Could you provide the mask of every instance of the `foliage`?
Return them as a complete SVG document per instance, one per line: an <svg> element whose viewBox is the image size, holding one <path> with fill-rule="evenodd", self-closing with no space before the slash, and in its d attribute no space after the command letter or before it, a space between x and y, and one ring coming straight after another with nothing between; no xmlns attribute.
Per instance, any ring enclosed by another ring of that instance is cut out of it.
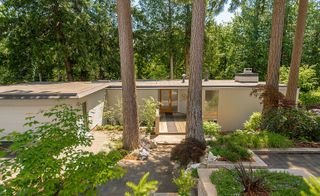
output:
<svg viewBox="0 0 320 196"><path fill-rule="evenodd" d="M230 135L224 137L230 140L235 143L247 148L257 148L255 149L264 148L286 148L291 147L293 146L293 142L291 140L284 136L279 134L268 131L258 131L260 132L252 131L244 131L238 130L240 131L236 131Z"/></svg>
<svg viewBox="0 0 320 196"><path fill-rule="evenodd" d="M156 111L159 107L160 103L157 101L152 97L151 97L147 99L143 99L143 104L140 108L140 119L141 123L146 125L147 127L147 131L152 132L156 118Z"/></svg>
<svg viewBox="0 0 320 196"><path fill-rule="evenodd" d="M40 2L28 0L22 1L8 0L0 5L0 83L13 83L25 81L66 81L67 74L66 67L68 63L72 65L73 80L120 79L120 69L117 25L115 0L90 1L86 0L68 1L44 1ZM231 22L220 24L216 19L216 15L224 6L228 8L225 0L209 0L207 4L204 61L203 68L208 70L210 79L232 79L235 73L242 71L244 67L252 67L262 81L266 76L273 3L269 1L256 0L250 1L243 1L235 0L231 2L229 8L234 11L239 5L242 11L236 13ZM135 63L137 68L137 79L168 79L170 70L170 58L173 57L174 63L174 78L179 78L185 73L190 42L191 16L191 1L183 0L166 1L150 0L139 0L132 4L132 11L134 38ZM301 64L314 65L319 79L320 38L318 29L320 20L319 1L315 0L310 0L304 40L304 49ZM286 5L286 12L282 55L281 62L284 67L290 67L291 54L296 22L297 1L288 1Z"/></svg>
<svg viewBox="0 0 320 196"><path fill-rule="evenodd" d="M306 65L302 65L299 69L299 83L298 85L300 89L300 91L305 92L307 92L316 88L319 84L318 82L319 80L317 77L316 67L315 65L311 66ZM289 67L281 67L280 72L280 81L285 84L289 83L288 82L289 75L290 69Z"/></svg>
<svg viewBox="0 0 320 196"><path fill-rule="evenodd" d="M113 106L108 106L107 102L106 104L105 102L106 107L104 111L104 117L106 121L106 123L113 125L123 125L123 121L122 104L122 99L118 97L115 97L117 100L116 104L112 105Z"/></svg>
<svg viewBox="0 0 320 196"><path fill-rule="evenodd" d="M178 188L178 192L179 196L190 196L191 192L191 190L196 184L196 182L192 176L191 172L185 171L186 170L182 170L180 171L180 175L179 177L174 179L173 181L174 183Z"/></svg>
<svg viewBox="0 0 320 196"><path fill-rule="evenodd" d="M92 1L84 0L70 1L66 0L58 1L42 1L41 3L30 0L23 1L7 0L0 4L0 46L1 50L0 55L0 71L1 77L0 82L9 83L28 81L55 81L76 80L113 79L118 79L120 75L119 50L118 46L117 29L115 21L115 1Z"/></svg>
<svg viewBox="0 0 320 196"><path fill-rule="evenodd" d="M200 162L200 158L205 155L206 145L201 142L196 140L192 138L186 138L186 139L182 141L182 142L174 147L171 152L171 160L177 161L183 166L187 166L191 161L194 162L198 163Z"/></svg>
<svg viewBox="0 0 320 196"><path fill-rule="evenodd" d="M310 91L309 92L300 94L300 95L299 99L302 105L308 107L306 108L319 107L320 105L320 87L319 89Z"/></svg>
<svg viewBox="0 0 320 196"><path fill-rule="evenodd" d="M219 134L221 130L221 126L217 123L213 122L204 122L203 125L203 130L205 134L206 135L211 136L215 136Z"/></svg>
<svg viewBox="0 0 320 196"><path fill-rule="evenodd" d="M249 151L248 153L248 149L236 143L232 142L229 140L225 140L225 143L223 144L216 142L211 143L210 146L211 146L210 151L214 155L219 156L228 161L234 162L241 161L248 161L252 156L252 155Z"/></svg>
<svg viewBox="0 0 320 196"><path fill-rule="evenodd" d="M144 175L140 180L138 185L136 185L132 182L127 182L127 186L131 188L133 193L134 194L131 194L127 192L126 191L125 196L147 196L151 194L153 192L157 190L158 181L155 180L149 181L148 182L149 172L148 172L144 174Z"/></svg>
<svg viewBox="0 0 320 196"><path fill-rule="evenodd" d="M261 129L261 123L262 117L261 112L255 112L250 116L249 120L247 120L244 124L244 129L247 130L257 131Z"/></svg>
<svg viewBox="0 0 320 196"><path fill-rule="evenodd" d="M320 137L320 128L316 115L303 109L295 108L280 108L276 110L272 110L267 113L263 119L263 123L267 130L284 135L292 139L299 140L304 140L317 141Z"/></svg>
<svg viewBox="0 0 320 196"><path fill-rule="evenodd" d="M240 182L241 186L244 187L243 193L246 195L268 195L269 190L268 189L266 185L265 178L266 177L262 175L260 176L255 176L252 167L249 167L249 169L247 169L241 164L240 164L234 168L235 173L235 177L238 182ZM232 171L229 172L233 173Z"/></svg>
<svg viewBox="0 0 320 196"><path fill-rule="evenodd" d="M44 122L38 122L35 117L28 117L26 125L29 129L25 132L20 134L16 132L10 135L5 139L14 141L9 150L16 155L14 158L0 161L2 179L4 183L4 189L2 194L7 195L76 195L80 193L91 194L95 194L97 186L115 178L120 178L124 172L122 168L116 164L122 157L121 152L100 153L96 154L79 149L78 147L91 145L93 139L89 132L89 128L85 116L79 115L79 110L75 109L67 105L60 105L52 108L51 110L43 112L43 116L48 119Z"/></svg>
<svg viewBox="0 0 320 196"><path fill-rule="evenodd" d="M227 160L234 162L243 160L247 160L251 158L251 154L248 152L248 148L257 148L255 149L264 148L287 148L293 146L293 142L286 137L279 134L274 133L267 131L261 131L257 132L253 131L243 131L239 130L230 134L218 136L216 141L212 141L208 143L211 147L210 150L214 155L218 155Z"/></svg>
<svg viewBox="0 0 320 196"><path fill-rule="evenodd" d="M96 130L99 131L121 131L123 130L123 126L121 125L116 125L106 124L108 125L98 126L97 126Z"/></svg>
<svg viewBox="0 0 320 196"><path fill-rule="evenodd" d="M309 186L309 190L312 196L316 196L320 195L320 178L318 178L310 177L309 179L305 179L305 181L308 185ZM310 195L303 191L301 191L301 195L305 196Z"/></svg>
<svg viewBox="0 0 320 196"><path fill-rule="evenodd" d="M308 185L304 181L302 177L294 176L287 173L283 173L271 172L267 170L255 170L252 175L256 177L260 177L263 176L265 181L266 188L271 191L271 195L300 195L300 191L305 191L309 196L309 192ZM210 177L211 181L216 187L219 195L238 195L243 192L244 188L241 184L235 177L237 175L235 170L228 170L223 168L213 172Z"/></svg>

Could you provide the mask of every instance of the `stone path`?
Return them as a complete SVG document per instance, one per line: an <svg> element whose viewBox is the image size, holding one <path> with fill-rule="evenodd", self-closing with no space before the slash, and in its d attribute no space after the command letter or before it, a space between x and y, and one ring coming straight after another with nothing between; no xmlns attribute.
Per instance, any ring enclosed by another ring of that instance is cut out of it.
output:
<svg viewBox="0 0 320 196"><path fill-rule="evenodd" d="M266 154L262 154L258 156L267 164L269 168L290 169L302 169L316 176L320 177L320 154L288 154L280 153L282 154L274 153L270 153Z"/></svg>
<svg viewBox="0 0 320 196"><path fill-rule="evenodd" d="M170 160L170 153L172 146L165 145L167 146L158 146L158 148L152 151L150 156L147 161L125 161L120 163L127 171L124 177L118 180L114 180L100 187L99 195L123 196L126 191L130 190L126 185L126 181L133 181L136 185L140 179L146 172L150 172L149 180L156 180L159 182L158 191L156 192L177 192L176 186L172 183L173 175L172 173L174 165Z"/></svg>

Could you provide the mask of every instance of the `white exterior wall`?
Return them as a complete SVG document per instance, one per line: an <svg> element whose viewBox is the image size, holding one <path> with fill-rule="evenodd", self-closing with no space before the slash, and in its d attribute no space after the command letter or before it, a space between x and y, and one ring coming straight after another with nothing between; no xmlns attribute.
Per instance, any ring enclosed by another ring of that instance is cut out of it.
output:
<svg viewBox="0 0 320 196"><path fill-rule="evenodd" d="M146 90L139 89L136 91L137 95L137 104L139 105L143 105L143 99L146 99L152 97L156 100L159 101L159 91L158 89L154 89ZM107 92L107 102L109 106L117 104L118 100L121 100L122 98L122 91L119 89L108 89Z"/></svg>
<svg viewBox="0 0 320 196"><path fill-rule="evenodd" d="M253 89L251 88L216 88L213 90L219 90L218 117L218 124L220 124L222 128L222 131L233 131L237 129L242 129L244 124L249 118L253 112L262 112L262 107L261 100L257 97L249 95ZM285 93L287 89L284 87L280 87L280 92ZM204 95L203 97L203 103L204 101Z"/></svg>
<svg viewBox="0 0 320 196"><path fill-rule="evenodd" d="M89 115L89 120L91 121L90 128L93 128L98 125L102 124L103 109L104 105L103 101L105 98L105 90L102 90L87 96L80 99L37 99L15 100L0 100L0 129L5 129L5 132L0 135L5 135L9 133L14 131L19 132L23 132L28 129L24 126L25 122L25 118L31 116L35 116L39 122L44 122L49 120L43 117L39 112L49 109L56 105L63 104L68 104L76 108L82 109L81 103L87 102L87 111Z"/></svg>
<svg viewBox="0 0 320 196"><path fill-rule="evenodd" d="M104 103L106 95L106 91L105 90L101 90L99 91L94 93L80 99L77 103L81 103L86 102L88 115L89 115L90 125L90 127L91 129L97 126L98 125L102 125L103 123L103 117Z"/></svg>

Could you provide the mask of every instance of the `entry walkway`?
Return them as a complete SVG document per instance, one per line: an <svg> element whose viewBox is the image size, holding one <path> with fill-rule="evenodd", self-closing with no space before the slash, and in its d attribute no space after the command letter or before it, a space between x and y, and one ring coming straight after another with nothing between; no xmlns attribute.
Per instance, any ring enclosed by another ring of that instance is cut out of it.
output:
<svg viewBox="0 0 320 196"><path fill-rule="evenodd" d="M320 154L285 154L269 153L267 154L259 155L260 158L267 164L269 168L290 169L302 169L316 176L320 177Z"/></svg>
<svg viewBox="0 0 320 196"><path fill-rule="evenodd" d="M160 114L159 133L162 134L183 134L185 133L186 125L186 115L181 113L162 113Z"/></svg>

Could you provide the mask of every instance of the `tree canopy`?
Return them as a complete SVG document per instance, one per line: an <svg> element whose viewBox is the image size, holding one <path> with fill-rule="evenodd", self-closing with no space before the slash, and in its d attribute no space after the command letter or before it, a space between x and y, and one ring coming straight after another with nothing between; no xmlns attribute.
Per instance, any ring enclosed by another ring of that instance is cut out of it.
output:
<svg viewBox="0 0 320 196"><path fill-rule="evenodd" d="M2 0L0 6L0 83L12 83L28 81L55 81L78 80L120 79L120 63L115 0L74 0L36 1L26 0L22 1ZM224 1L212 1L208 0L207 7L205 38L205 47L203 71L208 71L210 79L232 79L235 73L241 71L245 67L252 67L259 75L262 81L266 76L273 1L258 0L232 1L231 6ZM183 0L167 0L163 1L149 0L135 0L132 4L134 44L136 74L138 79L168 79L170 75L170 58L173 57L173 72L174 78L181 78L182 74L186 72L186 64L188 60L188 46L190 45L191 1ZM320 77L320 34L320 1L310 0L308 12L301 64L315 66L317 71L317 77ZM286 12L281 62L282 66L289 67L295 29L298 5L296 0L288 0L286 6ZM238 7L231 22L222 24L218 24L215 20L216 14L224 8L233 11Z"/></svg>

